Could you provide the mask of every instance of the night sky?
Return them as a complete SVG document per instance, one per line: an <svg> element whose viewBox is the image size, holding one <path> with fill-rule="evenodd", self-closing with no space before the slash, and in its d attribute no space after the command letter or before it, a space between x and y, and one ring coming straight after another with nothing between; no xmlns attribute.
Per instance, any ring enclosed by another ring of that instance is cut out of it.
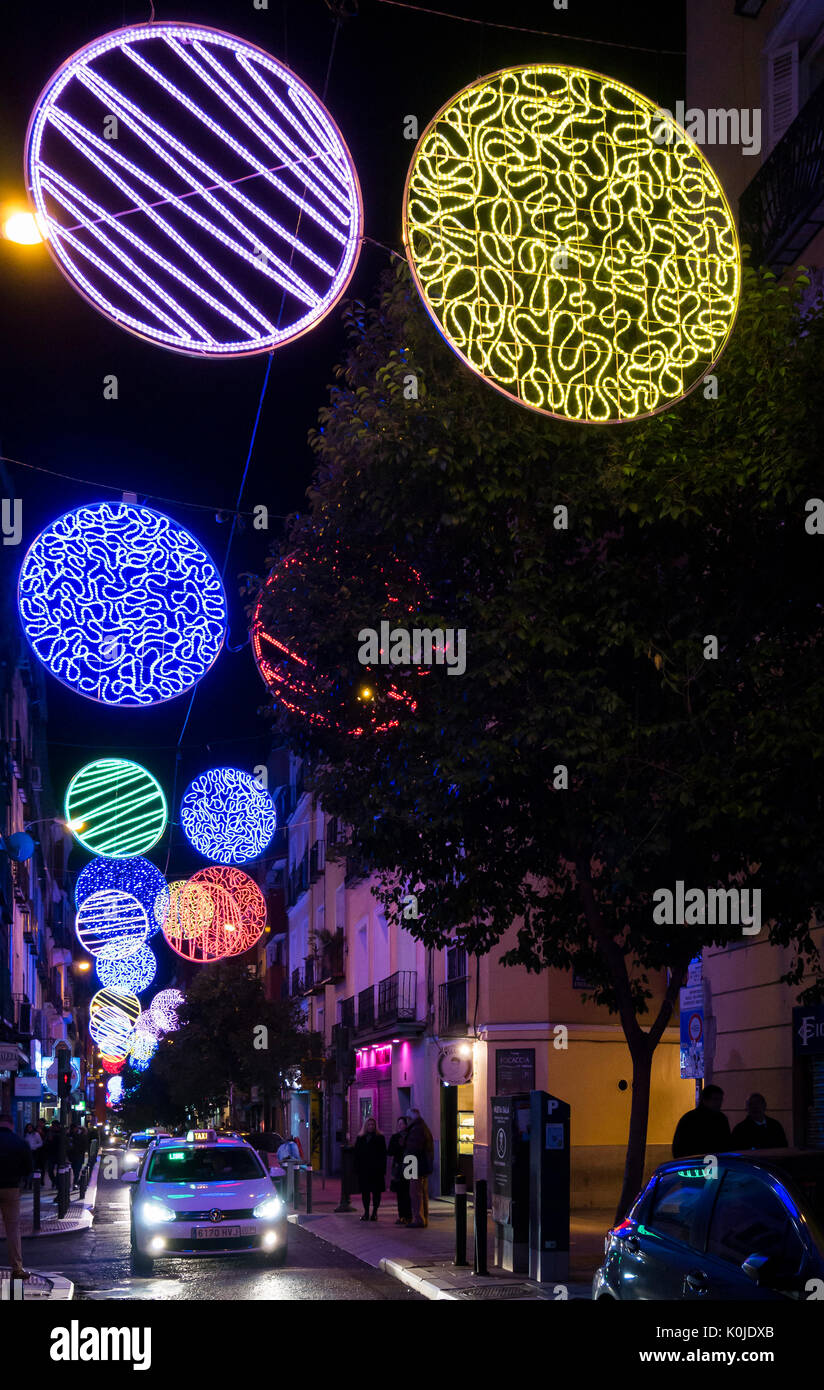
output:
<svg viewBox="0 0 824 1390"><path fill-rule="evenodd" d="M0 240L3 282L0 452L11 458L128 490L189 527L222 568L231 525L215 520L215 508L234 507L267 361L266 355L231 361L195 360L143 342L97 313L65 280L44 248L17 247ZM372 0L361 0L358 14L346 21L338 38L326 103L350 148L362 184L366 235L401 250L400 199L414 144L403 139L403 117L415 113L421 130L444 102L466 84L501 67L532 61L576 63L622 79L669 108L684 93L683 57L661 55L660 50L684 50L683 6L596 4L582 0L559 12L546 0L442 0L450 13L650 48L651 52L543 37L443 19ZM37 6L6 6L1 61L4 118L0 156L0 202L24 202L23 148L30 111L50 75L72 52L109 30L148 19L150 6L113 0L41 0ZM243 502L245 509L264 502L276 515L301 508L313 466L306 433L314 425L343 344L339 306L318 328L276 352ZM243 570L262 571L267 553L267 533L248 528L235 535L227 572L231 645L199 686L182 747L177 799L192 777L216 763L250 768L265 756L267 721L257 713L267 696L253 665L235 576ZM109 709L74 694L47 676L52 780L60 801L71 773L93 757L123 753L147 764L171 796L177 745L190 696L139 712ZM319 96L323 89L335 21L323 0L269 0L268 10L255 10L251 0L156 0L156 19L209 23L254 42L286 62ZM24 504L21 555L42 526L73 506L117 495L19 468L9 470ZM388 254L366 244L348 293L369 300ZM174 828L169 876L186 876L201 864ZM118 376L119 400L103 400L103 377ZM151 855L163 867L167 841ZM269 544L277 539L281 522L272 519Z"/></svg>

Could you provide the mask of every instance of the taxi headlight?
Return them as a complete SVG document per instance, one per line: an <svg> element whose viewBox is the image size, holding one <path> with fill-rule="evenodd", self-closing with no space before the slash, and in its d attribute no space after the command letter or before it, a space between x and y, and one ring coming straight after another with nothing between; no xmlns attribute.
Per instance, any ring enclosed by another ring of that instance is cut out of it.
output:
<svg viewBox="0 0 824 1390"><path fill-rule="evenodd" d="M284 1208L283 1200L275 1194L268 1196L253 1209L253 1214L255 1218L266 1220L276 1219L280 1215Z"/></svg>
<svg viewBox="0 0 824 1390"><path fill-rule="evenodd" d="M175 1212L159 1200L153 1199L142 1203L138 1212L138 1218L141 1223L148 1226L155 1226L175 1219Z"/></svg>

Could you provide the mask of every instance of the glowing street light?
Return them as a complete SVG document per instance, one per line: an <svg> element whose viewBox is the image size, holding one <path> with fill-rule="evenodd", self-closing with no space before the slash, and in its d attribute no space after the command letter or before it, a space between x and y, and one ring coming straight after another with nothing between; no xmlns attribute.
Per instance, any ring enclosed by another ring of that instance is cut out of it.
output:
<svg viewBox="0 0 824 1390"><path fill-rule="evenodd" d="M22 245L33 245L42 243L44 239L34 213L18 209L9 213L4 219L2 230L6 240Z"/></svg>

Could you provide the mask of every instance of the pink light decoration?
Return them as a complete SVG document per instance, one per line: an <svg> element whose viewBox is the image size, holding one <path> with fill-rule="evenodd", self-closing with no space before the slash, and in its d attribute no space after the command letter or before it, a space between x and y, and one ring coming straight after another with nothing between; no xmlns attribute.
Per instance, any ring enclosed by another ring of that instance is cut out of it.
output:
<svg viewBox="0 0 824 1390"><path fill-rule="evenodd" d="M189 881L193 889L201 888L210 892L227 893L236 905L240 915L239 925L227 920L221 931L222 954L226 957L238 955L249 949L258 941L266 925L266 906L264 897L256 882L245 872L233 866L210 866L196 872Z"/></svg>
<svg viewBox="0 0 824 1390"><path fill-rule="evenodd" d="M172 897L173 908L162 927L163 935L173 950L184 959L200 964L214 962L228 954L233 935L241 933L241 911L231 894L217 883L196 883L190 880L180 889L175 908L175 896Z"/></svg>
<svg viewBox="0 0 824 1390"><path fill-rule="evenodd" d="M361 1049L356 1054L356 1071L374 1068L391 1066L392 1060L392 1044L387 1044Z"/></svg>
<svg viewBox="0 0 824 1390"><path fill-rule="evenodd" d="M32 114L25 148L29 191L52 254L69 280L95 307L124 328L159 345L198 356L219 357L269 351L313 328L339 301L356 267L364 218L360 189L352 158L334 121L314 94L285 65L251 43L204 25L157 22L127 27L102 36L69 58L46 85Z"/></svg>

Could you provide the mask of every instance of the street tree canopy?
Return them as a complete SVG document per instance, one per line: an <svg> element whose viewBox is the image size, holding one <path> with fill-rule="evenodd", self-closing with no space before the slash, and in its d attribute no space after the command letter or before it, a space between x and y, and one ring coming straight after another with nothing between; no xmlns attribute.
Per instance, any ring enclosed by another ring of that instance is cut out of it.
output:
<svg viewBox="0 0 824 1390"><path fill-rule="evenodd" d="M805 277L788 286L745 268L738 322L715 375L675 407L652 419L604 428L558 422L516 406L480 382L444 347L402 268L386 275L376 305L347 307L348 349L311 442L319 461L308 512L293 521L263 598L263 625L305 664L300 701L277 700L275 719L310 762L317 796L350 827L354 851L376 872L389 919L400 923L403 895L415 892L420 916L402 924L432 946L457 938L472 952L490 952L515 922L518 944L502 960L534 970L574 967L592 982L592 995L619 1015L635 1067L624 1207L639 1187L643 1166L652 1053L669 1021L689 961L707 944L742 939L740 928L653 923L652 894L660 888L741 886L761 890L763 930L793 948L792 980L820 967L809 927L823 884L821 605L817 584L824 538L807 532L806 502L822 489L818 453L824 433L824 316L800 316ZM390 626L466 629L467 672L359 663L360 631Z"/></svg>

